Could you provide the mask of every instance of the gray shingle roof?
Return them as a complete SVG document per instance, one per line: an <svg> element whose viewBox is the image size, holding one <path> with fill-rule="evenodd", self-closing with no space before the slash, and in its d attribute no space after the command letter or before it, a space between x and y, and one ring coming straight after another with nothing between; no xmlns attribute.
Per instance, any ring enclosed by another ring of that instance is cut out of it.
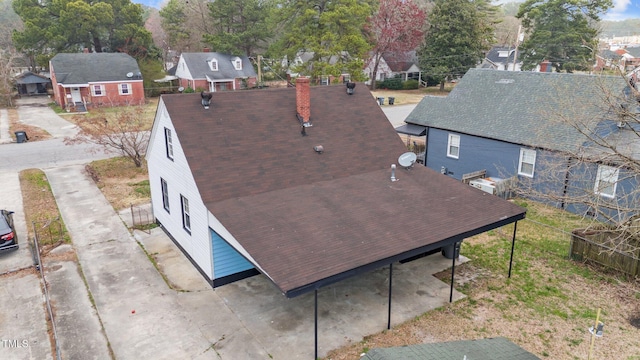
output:
<svg viewBox="0 0 640 360"><path fill-rule="evenodd" d="M256 73L248 57L246 56L238 56L242 61L242 70L235 70L231 60L237 56L215 52L201 52L199 53L182 53L182 56L190 72L194 79L205 79L207 76L211 79L218 80L251 77L257 77ZM212 71L209 66L208 61L216 58L218 62L218 71Z"/></svg>
<svg viewBox="0 0 640 360"><path fill-rule="evenodd" d="M574 151L583 145L585 138L569 125L562 121L562 117L585 120L591 125L608 118L608 109L603 100L603 87L615 95L620 95L625 83L621 77L557 73L518 72L481 69L470 69L447 97L425 97L409 115L405 121L409 123L483 137L523 145L563 151Z"/></svg>
<svg viewBox="0 0 640 360"><path fill-rule="evenodd" d="M51 80L44 76L30 72L25 72L16 77L16 83L19 84L36 84L49 83L52 81Z"/></svg>
<svg viewBox="0 0 640 360"><path fill-rule="evenodd" d="M503 337L485 339L456 341L440 343L423 344L399 347L372 349L361 359L366 360L426 360L430 359L437 360L461 360L464 358L471 360L540 360L537 356L525 350Z"/></svg>
<svg viewBox="0 0 640 360"><path fill-rule="evenodd" d="M506 65L512 63L514 59L514 55L516 52L515 48L497 46L490 49L490 51L486 54L485 58L489 60L495 64L502 64ZM501 52L508 52L508 56L504 57L499 56Z"/></svg>
<svg viewBox="0 0 640 360"><path fill-rule="evenodd" d="M141 72L136 60L128 54L122 53L60 53L51 58L51 64L58 83L67 84L86 84L90 82L132 80L126 75L130 73L134 74L133 79L142 79L135 76Z"/></svg>
<svg viewBox="0 0 640 360"><path fill-rule="evenodd" d="M640 47L627 47L626 49L627 53L628 53L634 57L635 58L640 58Z"/></svg>

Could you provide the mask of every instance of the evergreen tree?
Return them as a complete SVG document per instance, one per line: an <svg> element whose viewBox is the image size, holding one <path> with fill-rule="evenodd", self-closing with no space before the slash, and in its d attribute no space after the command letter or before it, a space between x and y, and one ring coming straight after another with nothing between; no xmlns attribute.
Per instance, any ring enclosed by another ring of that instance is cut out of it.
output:
<svg viewBox="0 0 640 360"><path fill-rule="evenodd" d="M367 53L371 47L363 31L367 18L372 15L375 8L371 5L375 0L322 0L311 2L304 0L289 0L279 5L279 19L288 19L283 25L284 29L280 40L269 49L273 57L286 56L291 61L299 54L303 52L312 55L311 60L292 69L300 74L310 76L316 81L321 75L331 75L338 76L343 73L351 73L351 79L358 81L364 80L364 74L362 70Z"/></svg>
<svg viewBox="0 0 640 360"><path fill-rule="evenodd" d="M243 54L249 56L256 55L258 49L266 47L266 41L271 37L272 31L268 20L273 7L271 2L262 0L217 0L209 4L210 16L212 18L215 34L204 34L204 42L210 45L215 51L234 54Z"/></svg>
<svg viewBox="0 0 640 360"><path fill-rule="evenodd" d="M151 34L145 29L142 19L142 9L140 5L134 4L129 0L104 0L100 1L78 0L62 0L58 1L40 0L14 0L13 7L24 23L24 30L14 30L12 36L13 42L17 49L28 55L42 65L47 61L49 57L58 52L75 52L88 48L96 52L125 52L137 58L148 56L152 46Z"/></svg>
<svg viewBox="0 0 640 360"><path fill-rule="evenodd" d="M421 68L428 76L439 82L442 90L446 80L462 76L467 70L480 62L484 55L494 41L493 36L493 22L492 17L495 7L491 6L487 0L436 0L434 8L428 17L430 25L427 31L424 44L418 52Z"/></svg>
<svg viewBox="0 0 640 360"><path fill-rule="evenodd" d="M598 41L598 31L595 25L600 18L612 5L612 0L528 0L521 4L517 17L521 19L524 27L528 32L528 36L520 48L520 58L523 62L523 69L533 69L543 61L548 59L557 72L583 70L588 68L590 63L593 63Z"/></svg>

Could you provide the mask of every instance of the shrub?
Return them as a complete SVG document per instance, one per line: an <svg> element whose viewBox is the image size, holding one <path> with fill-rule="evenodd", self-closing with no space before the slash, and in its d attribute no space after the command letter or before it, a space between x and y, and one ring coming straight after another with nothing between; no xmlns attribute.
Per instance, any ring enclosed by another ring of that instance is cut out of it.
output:
<svg viewBox="0 0 640 360"><path fill-rule="evenodd" d="M417 89L419 88L419 84L418 80L411 79L404 82L403 85L404 90L412 90Z"/></svg>
<svg viewBox="0 0 640 360"><path fill-rule="evenodd" d="M403 84L401 79L399 78L391 78L389 79L385 79L384 81L380 82L380 84L379 88L385 88L391 90L402 90L403 88Z"/></svg>

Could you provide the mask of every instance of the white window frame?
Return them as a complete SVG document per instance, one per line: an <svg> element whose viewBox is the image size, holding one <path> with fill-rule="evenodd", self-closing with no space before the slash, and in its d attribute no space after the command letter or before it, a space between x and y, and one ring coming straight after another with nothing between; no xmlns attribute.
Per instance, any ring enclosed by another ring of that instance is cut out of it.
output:
<svg viewBox="0 0 640 360"><path fill-rule="evenodd" d="M460 150L460 135L452 134L448 134L447 155L447 157L458 159L459 158ZM457 149L457 153L453 154L452 149L453 148Z"/></svg>
<svg viewBox="0 0 640 360"><path fill-rule="evenodd" d="M234 58L232 62L233 62L233 67L234 65L235 70L242 70L242 59L238 58L240 57L235 57L237 58Z"/></svg>
<svg viewBox="0 0 640 360"><path fill-rule="evenodd" d="M170 212L170 207L168 191L168 185L165 179L161 178L160 177L161 182L162 198L163 207L169 214Z"/></svg>
<svg viewBox="0 0 640 360"><path fill-rule="evenodd" d="M518 174L524 176L532 178L534 177L535 167L536 160L537 154L536 150L532 149L521 148L520 151L519 161L518 168ZM523 165L531 165L531 170L529 173L527 170L523 169Z"/></svg>
<svg viewBox="0 0 640 360"><path fill-rule="evenodd" d="M175 159L174 158L173 148L172 137L172 133L171 129L165 127L164 131L165 133L165 145L167 158L171 160Z"/></svg>
<svg viewBox="0 0 640 360"><path fill-rule="evenodd" d="M118 90L120 95L131 95L132 93L132 87L130 83L122 83L118 84ZM126 91L125 89L126 87Z"/></svg>
<svg viewBox="0 0 640 360"><path fill-rule="evenodd" d="M91 90L92 96L97 97L101 96L105 96L105 86L103 85L91 85Z"/></svg>
<svg viewBox="0 0 640 360"><path fill-rule="evenodd" d="M616 191L619 174L619 169L610 166L602 165L598 166L597 174L594 187L594 193L604 197L611 198L615 198ZM608 189L612 190L609 192L605 191Z"/></svg>
<svg viewBox="0 0 640 360"><path fill-rule="evenodd" d="M191 233L191 219L188 199L183 195L181 193L180 197L181 199L182 217L183 229L189 233L190 235Z"/></svg>
<svg viewBox="0 0 640 360"><path fill-rule="evenodd" d="M208 61L208 64L211 71L218 71L219 67L218 68L218 63L217 59L212 59Z"/></svg>

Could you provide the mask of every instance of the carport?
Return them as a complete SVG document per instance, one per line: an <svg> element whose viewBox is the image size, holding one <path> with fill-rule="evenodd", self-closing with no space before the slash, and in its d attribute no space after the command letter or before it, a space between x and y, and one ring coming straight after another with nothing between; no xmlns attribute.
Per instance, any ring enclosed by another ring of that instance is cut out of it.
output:
<svg viewBox="0 0 640 360"><path fill-rule="evenodd" d="M314 290L315 357L318 353L318 289L379 268L389 266L387 329L391 327L393 263L407 261L452 245L470 237L524 219L526 210L513 203L488 194L422 166L417 166L409 169L398 169L394 175L398 181L392 181L388 169L327 181L207 204L208 208L233 235L238 242L255 260L255 264L289 299ZM516 229L514 225L509 273L510 277ZM452 271L450 290L450 302L453 290L454 271ZM456 261L454 256L451 263L454 270Z"/></svg>

